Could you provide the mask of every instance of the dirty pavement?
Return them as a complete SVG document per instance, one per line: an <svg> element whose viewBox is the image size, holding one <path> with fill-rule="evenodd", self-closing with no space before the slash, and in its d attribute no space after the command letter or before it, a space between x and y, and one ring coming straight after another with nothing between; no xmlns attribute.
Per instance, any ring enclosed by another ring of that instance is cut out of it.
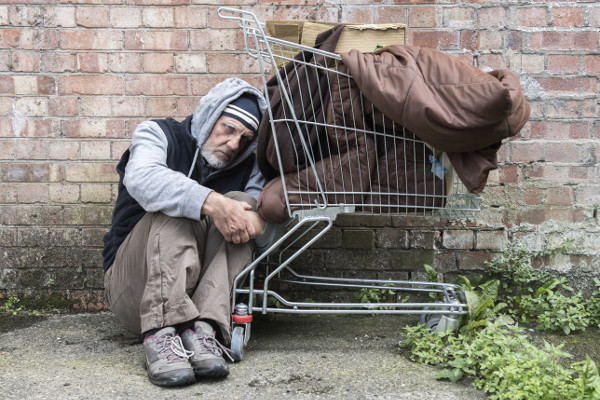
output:
<svg viewBox="0 0 600 400"><path fill-rule="evenodd" d="M143 366L141 337L125 331L110 312L57 315L43 317L3 317L0 323L0 386L3 399L190 399L202 398L219 399L388 399L425 400L484 400L486 396L472 388L469 382L452 383L435 381L436 368L412 362L398 348L402 325L415 323L416 318L381 316L278 315L256 318L252 326L252 335L242 362L230 365L231 375L223 381L204 381L182 388L159 388L148 382Z"/></svg>

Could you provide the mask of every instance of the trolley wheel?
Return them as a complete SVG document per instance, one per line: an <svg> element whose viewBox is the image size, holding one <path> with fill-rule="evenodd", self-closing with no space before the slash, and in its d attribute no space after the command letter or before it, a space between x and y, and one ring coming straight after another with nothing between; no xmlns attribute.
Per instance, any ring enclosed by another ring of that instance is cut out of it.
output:
<svg viewBox="0 0 600 400"><path fill-rule="evenodd" d="M439 315L435 314L430 314L424 313L418 315L419 324L424 325L426 325L429 320ZM425 310L430 310L434 308L430 307L426 307L422 309Z"/></svg>
<svg viewBox="0 0 600 400"><path fill-rule="evenodd" d="M244 328L241 326L235 326L232 333L231 344L231 354L234 361L237 362L242 361L243 357L244 347Z"/></svg>
<svg viewBox="0 0 600 400"><path fill-rule="evenodd" d="M425 323L425 328L430 330L431 332L435 332L437 331L437 327L439 324L441 320L441 316L439 315L433 315L429 314L427 319Z"/></svg>

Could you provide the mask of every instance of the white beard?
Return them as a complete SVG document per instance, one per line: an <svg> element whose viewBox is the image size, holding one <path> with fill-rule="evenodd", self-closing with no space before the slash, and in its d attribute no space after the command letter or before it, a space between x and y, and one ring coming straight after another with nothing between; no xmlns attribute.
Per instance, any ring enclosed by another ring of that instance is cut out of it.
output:
<svg viewBox="0 0 600 400"><path fill-rule="evenodd" d="M229 162L221 159L214 154L214 149L209 147L204 146L201 150L201 155L206 161L208 165L216 169L222 169L226 167L229 163Z"/></svg>

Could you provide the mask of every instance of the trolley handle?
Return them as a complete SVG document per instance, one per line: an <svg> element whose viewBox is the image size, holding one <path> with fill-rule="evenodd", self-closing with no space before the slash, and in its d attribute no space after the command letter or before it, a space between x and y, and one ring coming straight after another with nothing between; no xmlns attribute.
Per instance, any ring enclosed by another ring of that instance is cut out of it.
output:
<svg viewBox="0 0 600 400"><path fill-rule="evenodd" d="M260 52L259 50L258 41L266 42L265 41L266 36L262 28L263 24L259 22L255 14L249 11L241 10L228 7L220 7L217 11L219 17L228 20L237 21L238 25L242 30L244 35L244 42L247 54L251 57L257 59ZM254 48L253 50L249 44L249 36L253 37L254 43ZM250 19L242 17L244 14L249 16Z"/></svg>

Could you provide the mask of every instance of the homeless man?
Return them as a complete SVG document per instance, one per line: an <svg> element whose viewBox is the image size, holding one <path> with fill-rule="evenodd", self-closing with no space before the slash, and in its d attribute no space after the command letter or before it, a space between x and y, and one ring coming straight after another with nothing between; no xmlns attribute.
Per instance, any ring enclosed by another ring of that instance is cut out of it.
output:
<svg viewBox="0 0 600 400"><path fill-rule="evenodd" d="M228 355L225 345L230 341L230 292L233 279L251 261L254 245L258 251L269 246L279 228L263 220L254 210L257 198L265 182L255 161L256 134L266 102L258 90L240 79L230 78L220 83L201 99L196 111L180 123L171 118L143 122L135 129L130 146L116 167L120 176L119 189L110 230L104 238L105 295L112 312L131 331L144 334L145 364L150 382L162 386L182 385L194 382L197 377L226 377L229 372L224 357Z"/></svg>

